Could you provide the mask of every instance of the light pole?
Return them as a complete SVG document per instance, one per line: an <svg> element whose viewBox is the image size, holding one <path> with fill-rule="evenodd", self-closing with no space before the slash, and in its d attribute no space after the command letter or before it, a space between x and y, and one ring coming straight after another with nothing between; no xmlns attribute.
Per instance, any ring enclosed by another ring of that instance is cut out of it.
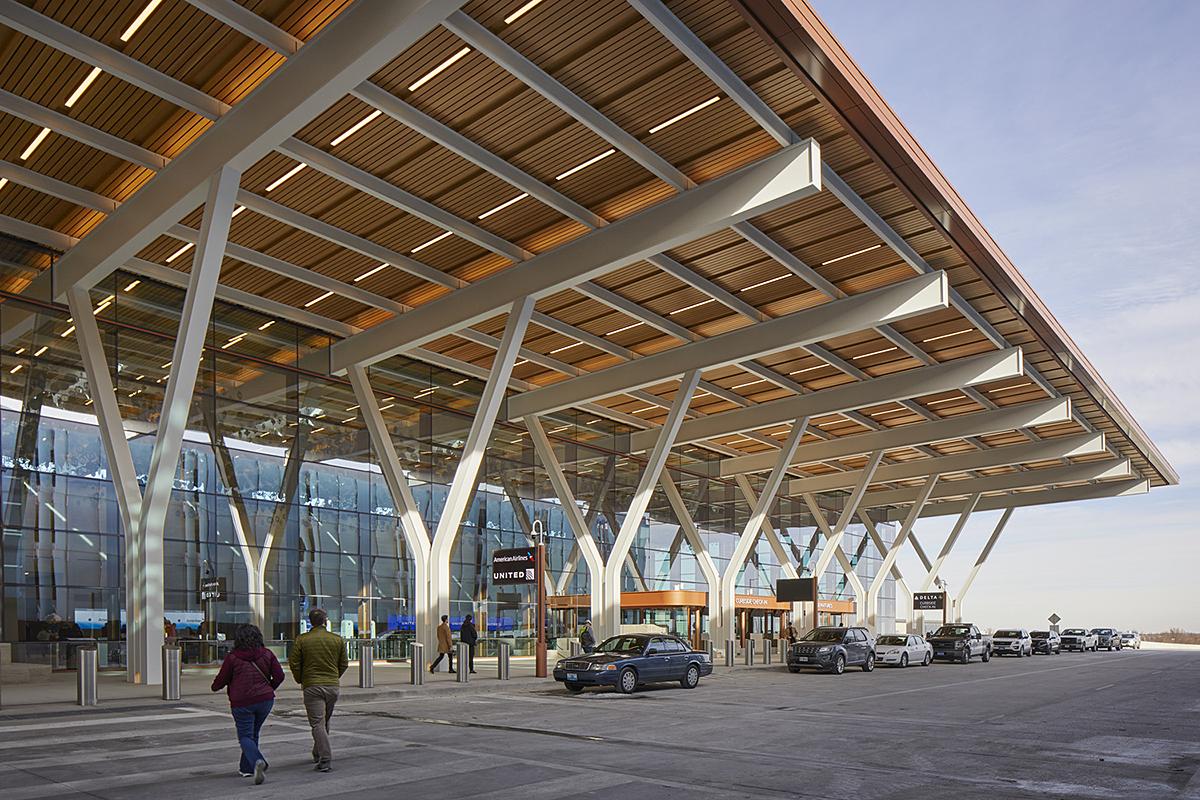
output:
<svg viewBox="0 0 1200 800"><path fill-rule="evenodd" d="M545 531L541 520L535 518L532 524L531 537L535 542L536 610L536 630L535 673L536 677L547 677L546 603L545 578Z"/></svg>

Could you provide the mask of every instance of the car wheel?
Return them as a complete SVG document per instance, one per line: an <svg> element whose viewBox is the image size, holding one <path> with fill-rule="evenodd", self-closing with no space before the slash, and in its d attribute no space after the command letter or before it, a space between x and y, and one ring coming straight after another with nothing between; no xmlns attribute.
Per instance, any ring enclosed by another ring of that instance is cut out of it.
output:
<svg viewBox="0 0 1200 800"><path fill-rule="evenodd" d="M963 665L969 663L970 659L970 652L969 648L964 648L960 657L960 661Z"/></svg>
<svg viewBox="0 0 1200 800"><path fill-rule="evenodd" d="M835 660L831 670L833 674L840 675L844 673L846 664L844 655L838 654L835 658Z"/></svg>
<svg viewBox="0 0 1200 800"><path fill-rule="evenodd" d="M869 673L873 671L875 667L875 653L869 653L866 660L862 666L862 670Z"/></svg>
<svg viewBox="0 0 1200 800"><path fill-rule="evenodd" d="M908 665L908 657L906 653L902 654L899 665L902 668L906 668Z"/></svg>
<svg viewBox="0 0 1200 800"><path fill-rule="evenodd" d="M618 687L621 692L627 694L631 694L637 689L637 673L630 667L625 667L619 675L618 683Z"/></svg>
<svg viewBox="0 0 1200 800"><path fill-rule="evenodd" d="M927 652L924 657L923 661L922 666L929 666L932 662L932 655Z"/></svg>
<svg viewBox="0 0 1200 800"><path fill-rule="evenodd" d="M985 648L981 655L981 661L985 663L989 661L991 657L991 652Z"/></svg>
<svg viewBox="0 0 1200 800"><path fill-rule="evenodd" d="M680 682L682 687L688 689L694 688L698 685L700 678L700 670L695 664L689 666L685 675Z"/></svg>
<svg viewBox="0 0 1200 800"><path fill-rule="evenodd" d="M788 665L788 671L795 674L800 672L801 670L800 666Z"/></svg>
<svg viewBox="0 0 1200 800"><path fill-rule="evenodd" d="M567 690L572 693L577 694L583 691L583 687L581 684L570 682L565 682L564 685Z"/></svg>

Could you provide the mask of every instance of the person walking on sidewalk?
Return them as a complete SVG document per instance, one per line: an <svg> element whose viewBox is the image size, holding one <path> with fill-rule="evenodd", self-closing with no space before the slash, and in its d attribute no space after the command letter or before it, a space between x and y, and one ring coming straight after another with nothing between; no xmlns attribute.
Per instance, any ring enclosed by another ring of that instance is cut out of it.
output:
<svg viewBox="0 0 1200 800"><path fill-rule="evenodd" d="M241 750L239 773L241 777L253 777L256 785L263 783L268 764L259 747L260 732L273 707L275 691L284 681L284 673L274 653L265 647L261 632L255 625L245 624L236 628L233 648L225 657L211 687L214 692L226 688Z"/></svg>
<svg viewBox="0 0 1200 800"><path fill-rule="evenodd" d="M312 732L313 744L312 756L318 772L330 772L332 756L329 738L329 722L339 695L340 678L348 668L348 659L344 639L326 629L327 615L323 609L315 608L309 611L310 631L298 637L289 656L289 667L295 680L302 685L305 709Z"/></svg>
<svg viewBox="0 0 1200 800"><path fill-rule="evenodd" d="M579 635L579 642L585 654L592 654L595 650L596 640L591 620L589 619L584 622Z"/></svg>
<svg viewBox="0 0 1200 800"><path fill-rule="evenodd" d="M467 668L470 673L475 673L474 664L475 647L478 640L477 630L474 624L472 614L467 614L460 628L460 641L468 645L467 656L467 665L462 664L460 659L459 669Z"/></svg>
<svg viewBox="0 0 1200 800"><path fill-rule="evenodd" d="M438 656L429 666L429 670L432 674L445 656L448 660L448 672L454 674L453 638L447 615L441 615L441 622L436 630L438 643Z"/></svg>

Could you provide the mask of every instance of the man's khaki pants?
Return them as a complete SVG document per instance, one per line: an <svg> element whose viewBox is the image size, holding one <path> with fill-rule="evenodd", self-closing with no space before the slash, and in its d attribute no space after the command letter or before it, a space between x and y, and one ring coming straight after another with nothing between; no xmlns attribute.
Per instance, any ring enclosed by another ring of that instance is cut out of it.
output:
<svg viewBox="0 0 1200 800"><path fill-rule="evenodd" d="M329 736L329 722L339 695L339 687L319 685L304 688L303 692L304 704L311 730L314 744L312 753L314 761L319 766L329 766L332 758Z"/></svg>

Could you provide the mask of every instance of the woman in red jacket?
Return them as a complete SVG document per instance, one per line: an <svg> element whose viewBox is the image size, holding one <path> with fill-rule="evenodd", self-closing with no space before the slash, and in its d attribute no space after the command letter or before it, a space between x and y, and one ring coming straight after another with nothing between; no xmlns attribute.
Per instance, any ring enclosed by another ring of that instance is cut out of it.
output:
<svg viewBox="0 0 1200 800"><path fill-rule="evenodd" d="M259 733L272 708L276 689L284 681L284 673L274 653L265 647L261 632L255 625L240 625L235 633L234 648L226 656L212 686L214 692L226 687L242 753L239 768L239 775L243 777L253 776L255 785L263 783L268 765L259 748Z"/></svg>

